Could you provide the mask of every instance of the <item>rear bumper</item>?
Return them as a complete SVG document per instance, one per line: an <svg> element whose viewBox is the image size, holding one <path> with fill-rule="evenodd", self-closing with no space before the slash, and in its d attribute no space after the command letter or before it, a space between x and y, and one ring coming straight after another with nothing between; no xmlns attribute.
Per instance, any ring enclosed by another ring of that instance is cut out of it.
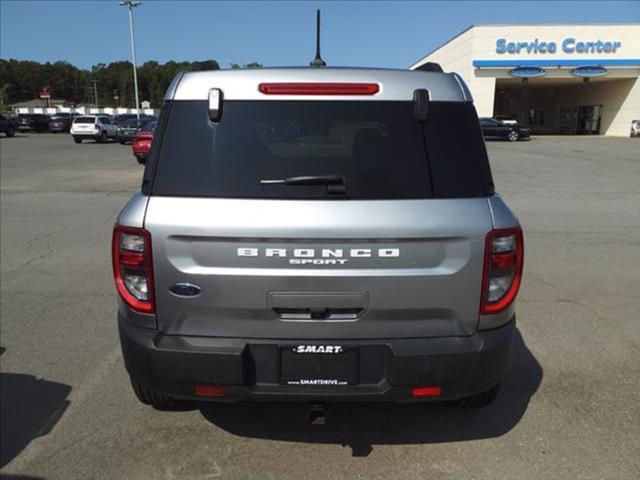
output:
<svg viewBox="0 0 640 480"><path fill-rule="evenodd" d="M412 386L440 386L442 391L440 397L421 397L422 400L444 400L460 398L487 390L500 381L507 366L515 330L515 318L500 328L480 332L468 337L453 337L414 339L298 341L294 339L271 340L174 336L161 334L154 330L135 326L119 315L119 333L126 367L131 377L155 391L184 399L230 401L389 401L399 402L416 400L411 395ZM358 385L342 386L301 386L281 385L279 379L279 347L297 345L342 345L346 348L357 348L359 352L358 373ZM195 384L224 386L224 397L203 397L194 395Z"/></svg>
<svg viewBox="0 0 640 480"><path fill-rule="evenodd" d="M75 138L88 139L95 139L100 137L100 133L79 132L75 132L71 131L71 135Z"/></svg>

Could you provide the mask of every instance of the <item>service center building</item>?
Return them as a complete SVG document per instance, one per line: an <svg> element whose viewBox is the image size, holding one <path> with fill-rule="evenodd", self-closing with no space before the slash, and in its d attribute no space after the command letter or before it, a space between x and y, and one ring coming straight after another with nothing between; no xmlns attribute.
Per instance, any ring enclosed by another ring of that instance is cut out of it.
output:
<svg viewBox="0 0 640 480"><path fill-rule="evenodd" d="M599 134L615 136L629 136L632 120L640 120L640 24L606 24L582 25L490 25L472 26L414 64L411 68L416 68L427 62L438 62L445 71L455 71L463 77L472 92L479 117L489 117L503 115L514 117L524 126L529 126L534 133L561 134Z"/></svg>

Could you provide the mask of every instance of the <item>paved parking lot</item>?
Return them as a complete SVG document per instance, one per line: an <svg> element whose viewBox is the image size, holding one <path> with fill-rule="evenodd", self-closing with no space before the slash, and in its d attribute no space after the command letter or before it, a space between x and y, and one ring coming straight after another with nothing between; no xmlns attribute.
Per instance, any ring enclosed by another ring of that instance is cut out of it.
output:
<svg viewBox="0 0 640 480"><path fill-rule="evenodd" d="M138 187L142 171L128 148L115 143L74 145L69 136L44 134L0 139L1 237L1 329L2 471L9 478L73 479L78 478L176 479L245 478L320 478L635 479L640 471L640 143L639 139L580 138L537 138L527 143L489 143L496 186L520 218L525 230L525 279L519 300L517 345L501 394L493 406L476 412L435 405L384 406L374 405L333 406L328 409L329 425L314 428L305 423L305 405L198 405L178 411L160 412L139 404L130 391L117 338L109 246L113 221L124 202Z"/></svg>

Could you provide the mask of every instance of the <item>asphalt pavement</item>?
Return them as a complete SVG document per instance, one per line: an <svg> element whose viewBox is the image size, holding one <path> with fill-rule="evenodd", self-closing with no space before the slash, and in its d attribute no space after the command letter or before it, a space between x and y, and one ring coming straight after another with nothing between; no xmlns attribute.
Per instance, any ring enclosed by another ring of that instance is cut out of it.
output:
<svg viewBox="0 0 640 480"><path fill-rule="evenodd" d="M538 137L526 143L488 142L496 187L519 217L525 232L525 278L518 302L518 331L513 357L499 397L491 407L473 411L438 405L329 405L328 424L322 427L307 425L307 404L193 405L174 411L157 411L138 402L131 391L119 347L115 320L116 298L111 272L110 247L112 224L125 201L139 187L142 171L126 145L85 143L77 146L66 134L32 134L0 139L0 227L1 269L0 338L1 461L3 478L86 479L340 478L359 479L637 479L640 464L640 139Z"/></svg>

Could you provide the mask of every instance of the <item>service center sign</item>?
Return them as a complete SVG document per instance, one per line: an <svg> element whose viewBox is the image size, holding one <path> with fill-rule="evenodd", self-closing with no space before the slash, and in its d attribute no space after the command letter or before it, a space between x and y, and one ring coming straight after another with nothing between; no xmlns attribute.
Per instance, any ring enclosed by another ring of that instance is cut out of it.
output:
<svg viewBox="0 0 640 480"><path fill-rule="evenodd" d="M621 47L622 41L604 41L599 39L594 41L582 41L572 37L568 37L559 42L553 41L546 41L536 38L532 41L509 41L503 37L496 40L496 53L499 54L553 54L557 53L559 47L561 51L567 54L591 54L595 53L606 54L610 54L615 53Z"/></svg>

